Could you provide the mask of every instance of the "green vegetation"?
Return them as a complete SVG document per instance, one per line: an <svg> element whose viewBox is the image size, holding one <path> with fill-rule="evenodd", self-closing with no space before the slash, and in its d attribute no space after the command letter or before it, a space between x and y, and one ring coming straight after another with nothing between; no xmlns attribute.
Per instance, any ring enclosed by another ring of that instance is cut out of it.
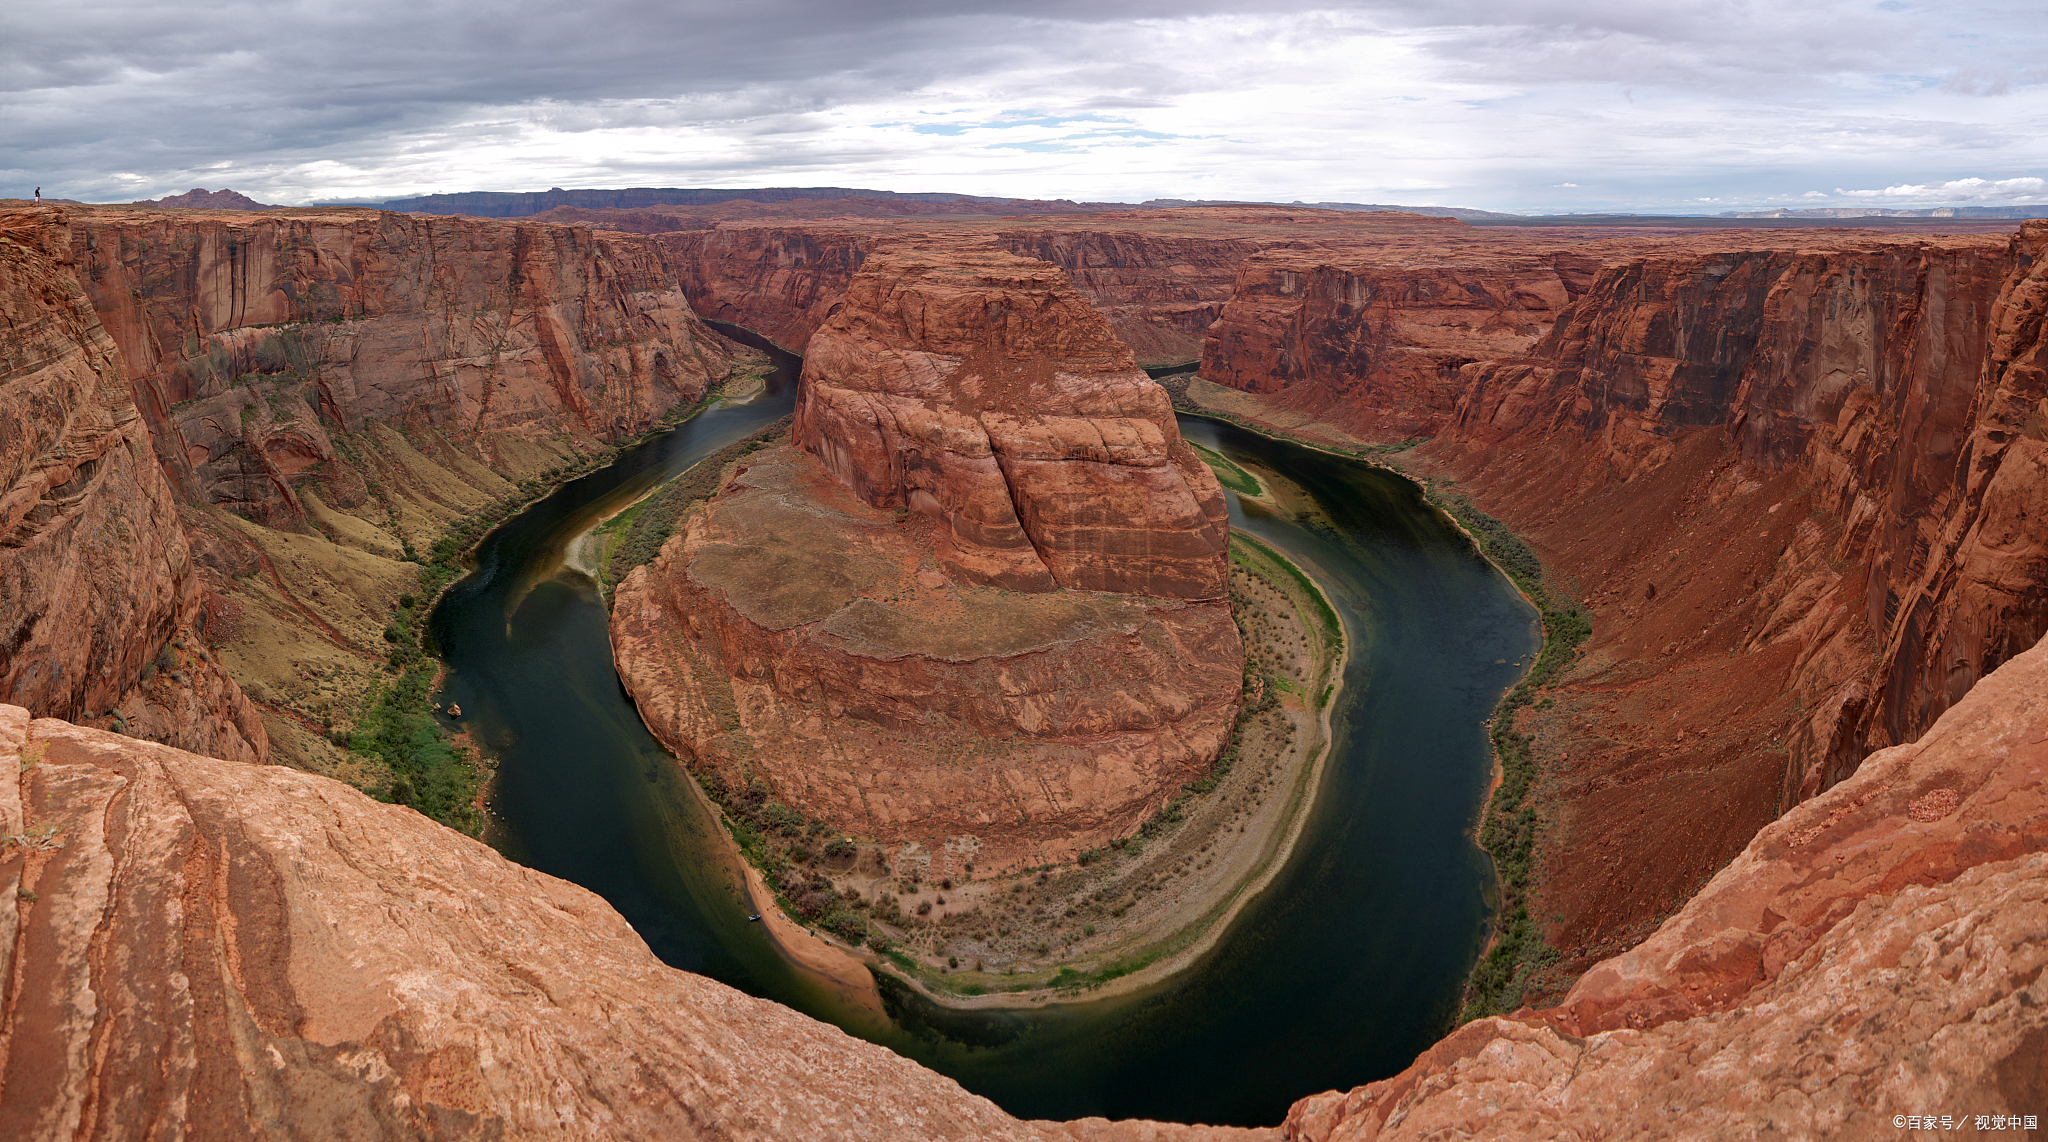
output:
<svg viewBox="0 0 2048 1142"><path fill-rule="evenodd" d="M366 790L379 799L409 806L433 819L472 836L481 834L483 819L476 802L484 774L472 752L457 745L432 717L432 692L437 666L422 648L422 627L431 604L421 605L419 596L406 594L383 633L390 650L387 668L399 677L368 701L352 732L337 735L337 741L353 752L379 760L391 775L388 784ZM451 561L428 564L420 572L420 595L430 601L461 572Z"/></svg>
<svg viewBox="0 0 2048 1142"><path fill-rule="evenodd" d="M1490 723L1490 737L1501 771L1501 782L1485 812L1479 838L1496 865L1500 891L1495 943L1471 974L1461 1022L1517 1009L1534 974L1555 962L1559 955L1542 937L1528 911L1526 895L1540 819L1528 796L1540 772L1530 737L1514 729L1515 715L1568 667L1591 632L1591 617L1580 605L1555 595L1546 586L1540 560L1505 524L1477 508L1469 497L1433 481L1424 492L1429 501L1461 523L1485 556L1501 569L1540 610L1545 637L1534 667L1501 700Z"/></svg>
<svg viewBox="0 0 2048 1142"><path fill-rule="evenodd" d="M443 590L464 573L463 558L486 534L534 500L566 481L616 459L617 449L608 449L567 459L520 482L512 493L449 525L422 556L408 538L402 538L402 558L421 564L416 588L402 596L382 634L388 650L386 670L397 678L367 696L352 730L333 733L334 743L379 763L390 776L387 781L366 784L365 791L383 801L407 805L437 821L473 836L480 835L484 821L477 796L489 773L472 751L458 745L434 717L432 692L439 670L425 643L425 620ZM336 436L337 445L347 452L346 437Z"/></svg>
<svg viewBox="0 0 2048 1142"><path fill-rule="evenodd" d="M608 541L600 572L607 594L635 567L651 562L693 506L717 492L724 466L752 452L767 447L788 431L792 418L786 417L702 460L597 529Z"/></svg>
<svg viewBox="0 0 2048 1142"><path fill-rule="evenodd" d="M1223 455L1198 443L1190 441L1191 445L1214 472L1222 485L1243 495L1258 496L1263 494L1262 486L1256 477Z"/></svg>
<svg viewBox="0 0 2048 1142"><path fill-rule="evenodd" d="M1232 531L1230 538L1230 560L1270 580L1278 576L1291 583L1311 601L1318 635L1332 654L1341 650L1345 642L1342 624L1328 599L1310 577L1291 561L1263 541L1242 531ZM1336 686L1333 682L1321 700L1325 704Z"/></svg>

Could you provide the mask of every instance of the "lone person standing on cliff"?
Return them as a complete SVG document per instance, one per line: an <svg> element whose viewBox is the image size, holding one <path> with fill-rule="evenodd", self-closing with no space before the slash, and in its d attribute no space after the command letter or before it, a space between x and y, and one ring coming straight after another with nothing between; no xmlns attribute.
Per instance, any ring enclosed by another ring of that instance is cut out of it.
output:
<svg viewBox="0 0 2048 1142"><path fill-rule="evenodd" d="M39 186L35 188L35 199L38 203L42 200Z"/></svg>

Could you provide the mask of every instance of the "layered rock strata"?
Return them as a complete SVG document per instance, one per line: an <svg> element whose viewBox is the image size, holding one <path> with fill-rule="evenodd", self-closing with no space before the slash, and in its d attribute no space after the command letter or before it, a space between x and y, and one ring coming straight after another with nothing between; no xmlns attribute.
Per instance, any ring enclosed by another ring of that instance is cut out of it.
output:
<svg viewBox="0 0 2048 1142"><path fill-rule="evenodd" d="M13 1138L456 1138L991 1139L1049 1142L1250 1142L1273 1132L1111 1122L1021 1123L946 1078L785 1008L660 964L624 919L590 891L509 863L490 848L321 776L210 759L0 707L0 982L0 1134Z"/></svg>
<svg viewBox="0 0 2048 1142"><path fill-rule="evenodd" d="M1019 590L1074 589L1213 600L1226 594L1227 505L1211 470L1179 437L1170 401L1055 266L972 245L927 243L873 254L809 345L795 419L795 441L872 507L913 509L942 525L941 562L954 575Z"/></svg>
<svg viewBox="0 0 2048 1142"><path fill-rule="evenodd" d="M263 524L303 525L305 509L293 489L336 456L332 436L380 424L436 430L465 448L475 461L502 471L518 466L499 455L509 438L614 440L645 429L673 406L696 399L730 365L729 349L697 319L655 250L636 239L544 224L413 217L362 211L190 216L104 208L81 213L73 232L75 269L121 352L163 467L183 498L223 506Z"/></svg>
<svg viewBox="0 0 2048 1142"><path fill-rule="evenodd" d="M649 725L672 750L728 783L765 782L778 797L845 830L938 854L953 874L1059 860L1122 835L1205 767L1225 745L1238 703L1244 653L1226 599L1227 512L1213 475L1180 439L1167 400L1054 268L980 245L875 252L810 348L791 447L754 456L649 566L632 573L615 592L612 626L619 669Z"/></svg>
<svg viewBox="0 0 2048 1142"><path fill-rule="evenodd" d="M1329 248L1260 252L1240 263L1229 299L1205 333L1200 360L1203 379L1249 392L1279 394L1281 404L1366 436L1394 440L1436 433L1449 418L1461 392L1460 371L1467 364L1523 353L1550 331L1551 324L1589 284L1598 266L1597 254L1542 241L1515 243L1497 240L1440 241L1432 251L1403 244L1387 249Z"/></svg>
<svg viewBox="0 0 2048 1142"><path fill-rule="evenodd" d="M244 760L262 759L269 749L264 726L237 685L199 644L208 621L207 598L169 490L154 460L115 347L70 275L70 238L62 212L47 208L0 214L0 623L0 698L55 716L109 718L142 736Z"/></svg>
<svg viewBox="0 0 2048 1142"><path fill-rule="evenodd" d="M664 233L657 239L699 313L751 327L796 350L819 328L869 252L882 244L991 240L1010 252L1058 265L1145 366L1186 363L1201 357L1205 335L1233 298L1240 263L1262 251L1311 251L1324 260L1356 259L1368 251L1408 250L1410 261L1428 258L1447 244L1501 247L1501 240L1452 220L1397 213L1356 213L1280 207L1228 207L1101 213L1084 218L1015 218L981 221L919 219L896 222L837 219L801 222L706 221L698 233ZM1547 248L1565 245L1554 239L1539 243Z"/></svg>
<svg viewBox="0 0 2048 1142"><path fill-rule="evenodd" d="M1977 685L1916 742L1873 753L1849 778L1768 826L1692 900L1642 945L1589 971L1558 1007L1467 1023L1394 1078L1297 1102L1285 1125L1288 1139L1330 1142L1412 1138L1874 1136L1896 1132L1898 1118L1951 1114L1970 1130L1975 1116L2035 1111L2048 1089L2048 947L2038 937L2048 904L2048 643L2014 657Z"/></svg>
<svg viewBox="0 0 2048 1142"><path fill-rule="evenodd" d="M2048 539L2022 505L2040 498L2040 444L2028 435L2044 393L2039 315L2041 223L2004 242L1982 237L1906 240L1852 234L1784 237L1776 248L1721 248L1693 239L1607 268L1528 355L1466 367L1457 417L1422 454L1422 467L1463 477L1594 604L1596 639L1555 704L1524 719L1553 760L1548 799L1557 818L1544 862L1550 938L1582 955L1631 943L1650 920L1686 898L1783 808L1843 780L1871 750L1913 738L1989 669L2048 630ZM1705 795L1727 808L1708 819L1694 810Z"/></svg>

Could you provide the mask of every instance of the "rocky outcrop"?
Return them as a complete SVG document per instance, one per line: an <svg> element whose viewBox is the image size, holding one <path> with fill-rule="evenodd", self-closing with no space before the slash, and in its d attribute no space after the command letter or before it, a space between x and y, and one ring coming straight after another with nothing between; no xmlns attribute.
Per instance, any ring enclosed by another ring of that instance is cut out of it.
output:
<svg viewBox="0 0 2048 1142"><path fill-rule="evenodd" d="M11 1138L475 1138L978 1139L1053 1142L1250 1142L1273 1133L1127 1122L1021 1123L947 1078L787 1009L661 964L623 918L590 891L510 863L486 846L322 776L220 761L0 708L0 981L0 1132Z"/></svg>
<svg viewBox="0 0 2048 1142"><path fill-rule="evenodd" d="M1281 403L1370 438L1398 439L1436 433L1449 418L1461 391L1460 368L1471 363L1521 354L1538 341L1592 277L1597 256L1544 241L1477 240L1448 235L1435 241L1264 252L1242 262L1228 303L1205 335L1201 371L1206 380L1251 392L1281 394Z"/></svg>
<svg viewBox="0 0 2048 1142"><path fill-rule="evenodd" d="M1642 945L1591 970L1558 1007L1468 1023L1388 1081L1302 1100L1287 1118L1288 1138L1329 1142L1407 1138L1874 1136L1896 1130L1895 1118L1952 1115L1968 1130L1972 1116L2034 1111L2048 1090L2048 948L2038 937L2048 902L2048 643L2014 657L1973 689L1916 742L1874 753L1846 780L1763 829L1745 851Z"/></svg>
<svg viewBox="0 0 2048 1142"><path fill-rule="evenodd" d="M633 571L615 593L611 626L619 671L648 725L671 751L734 789L762 780L778 798L845 831L945 856L949 875L1048 863L1126 835L1180 785L1200 777L1227 742L1237 705L1244 653L1226 603L1061 591L1020 594L950 573L931 523L869 507L800 450L759 452L653 564Z"/></svg>
<svg viewBox="0 0 2048 1142"><path fill-rule="evenodd" d="M637 239L534 223L410 217L366 211L195 217L104 208L80 214L74 235L76 272L120 350L164 470L183 499L221 505L262 524L298 526L306 513L293 489L335 456L332 436L379 424L432 430L500 473L515 467L500 454L518 439L616 440L645 429L675 405L696 399L730 365L730 349L698 320L654 249Z"/></svg>
<svg viewBox="0 0 2048 1142"><path fill-rule="evenodd" d="M851 832L941 854L955 873L1049 863L1124 835L1182 784L1198 778L1226 744L1241 690L1243 650L1226 601L1226 506L1212 473L1180 439L1166 398L1053 266L961 241L876 250L809 346L791 447L756 454L650 566L633 572L615 592L612 630L619 669L650 727L674 752L735 788L760 781L787 803Z"/></svg>
<svg viewBox="0 0 2048 1142"><path fill-rule="evenodd" d="M999 221L822 219L809 223L732 220L675 224L705 227L698 233L662 233L657 240L697 310L708 317L739 323L800 352L871 250L882 244L987 240L1013 253L1058 265L1144 366L1188 363L1200 358L1205 336L1233 297L1240 263L1260 251L1319 251L1322 259L1357 259L1365 251L1412 248L1427 251L1447 242L1499 246L1502 241L1452 220L1397 213L1331 211L1284 207L1213 207L1100 213L1084 218L1004 218ZM628 217L619 224L637 227L654 223Z"/></svg>
<svg viewBox="0 0 2048 1142"><path fill-rule="evenodd" d="M1609 264L1528 354L1465 367L1457 413L1440 437L1419 451L1418 468L1463 479L1487 506L1534 540L1552 570L1574 584L1595 611L1595 639L1553 704L1522 717L1552 760L1546 798L1557 816L1542 859L1548 936L1586 961L1634 942L1657 917L1685 899L1782 810L1843 780L1871 750L1914 738L1986 671L2048 631L2048 541L2019 503L2039 496L2040 467L2026 427L2043 395L2038 325L2029 306L2044 229L2032 224L2010 240L1811 233L1677 239ZM1723 811L1696 813L1707 796Z"/></svg>
<svg viewBox="0 0 2048 1142"><path fill-rule="evenodd" d="M1134 365L1130 352L1055 267L978 245L925 242L874 253L808 347L794 439L872 507L916 510L941 525L940 562L955 577L1021 590L1074 589L1211 600L1226 594L1227 506L1212 471L1180 438L1168 397Z"/></svg>
<svg viewBox="0 0 2048 1142"><path fill-rule="evenodd" d="M0 617L0 697L47 715L111 720L137 734L235 759L258 760L268 752L265 729L242 692L198 642L207 624L206 596L114 345L73 280L68 263L71 237L62 212L45 208L0 214Z"/></svg>
<svg viewBox="0 0 2048 1142"><path fill-rule="evenodd" d="M654 239L696 312L705 318L737 324L799 354L861 266L877 235L843 226L796 227L720 226L708 230L660 234Z"/></svg>
<svg viewBox="0 0 2048 1142"><path fill-rule="evenodd" d="M259 210L276 209L270 205L257 202L245 195L227 188L217 191L208 191L203 188L194 188L182 194L166 196L155 200L138 200L130 205L165 208L189 208L243 210Z"/></svg>

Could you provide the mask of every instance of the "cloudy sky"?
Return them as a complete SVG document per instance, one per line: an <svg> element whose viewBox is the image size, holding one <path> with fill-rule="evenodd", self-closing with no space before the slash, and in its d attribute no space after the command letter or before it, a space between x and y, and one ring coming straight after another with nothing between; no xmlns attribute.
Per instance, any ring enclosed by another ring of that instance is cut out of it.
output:
<svg viewBox="0 0 2048 1142"><path fill-rule="evenodd" d="M1110 201L1171 197L1463 205L1514 211L1708 212L1764 206L2048 203L2048 19L2042 4L1841 0L1366 1L1315 6L1266 0L726 0L523 0L495 4L464 0L39 0L7 4L0 18L0 193L117 201L223 186L283 204L446 191L645 186L843 186Z"/></svg>

